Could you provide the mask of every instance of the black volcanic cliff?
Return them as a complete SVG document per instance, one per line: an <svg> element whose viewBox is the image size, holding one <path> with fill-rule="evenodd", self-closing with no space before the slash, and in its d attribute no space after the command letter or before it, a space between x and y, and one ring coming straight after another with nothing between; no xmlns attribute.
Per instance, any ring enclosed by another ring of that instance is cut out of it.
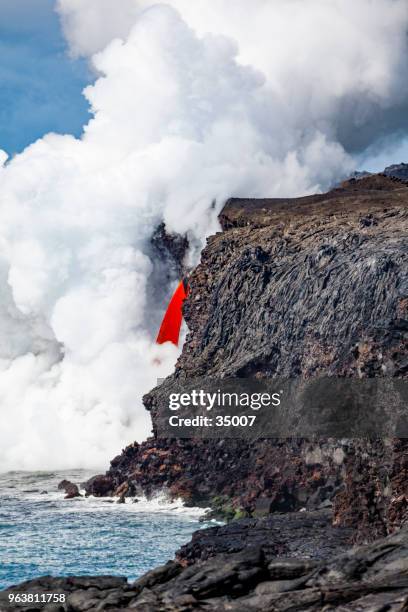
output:
<svg viewBox="0 0 408 612"><path fill-rule="evenodd" d="M312 377L325 375L347 377L408 377L408 285L407 262L408 238L408 186L402 181L382 175L374 175L357 181L352 179L326 194L294 199L254 200L230 199L219 216L223 231L210 238L190 281L191 292L183 310L190 330L174 375L166 381L166 389L180 387L186 377L202 376L263 377ZM358 526L356 539L367 540L386 534L403 522L407 509L405 472L408 468L404 440L293 439L289 440L170 440L154 437L142 444L131 445L113 460L108 474L89 483L89 493L129 495L163 489L173 496L182 496L187 503L209 505L229 516L260 516L271 512L315 509L333 502L335 524ZM155 426L157 410L164 398L160 386L144 398Z"/></svg>
<svg viewBox="0 0 408 612"><path fill-rule="evenodd" d="M374 175L348 181L326 194L294 199L254 200L232 199L219 215L223 231L209 239L199 264L190 277L191 292L183 310L190 331L173 375L144 398L151 413L155 436L141 444L132 444L111 462L110 471L87 482L88 494L130 496L166 491L170 496L183 498L187 504L201 504L234 521L194 533L192 540L179 550L174 561L155 569L132 584L121 578L41 578L0 593L0 611L12 609L7 602L7 593L66 593L68 602L56 608L31 604L20 610L52 609L61 611L136 610L144 612L236 611L396 611L408 610L408 492L408 440L394 438L362 439L307 438L242 440L164 439L157 436L160 408L171 389L179 391L187 379L198 376L261 378L277 377L408 378L408 184L392 176ZM352 549L351 542L373 542Z"/></svg>

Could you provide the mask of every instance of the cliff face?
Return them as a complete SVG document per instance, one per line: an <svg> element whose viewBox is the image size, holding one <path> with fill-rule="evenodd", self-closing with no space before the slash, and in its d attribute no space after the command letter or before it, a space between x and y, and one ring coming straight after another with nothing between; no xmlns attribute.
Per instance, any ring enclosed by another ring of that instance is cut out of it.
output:
<svg viewBox="0 0 408 612"><path fill-rule="evenodd" d="M183 310L190 331L175 371L168 383L177 387L186 377L207 376L269 377L280 376L309 378L326 374L347 377L408 377L408 286L407 263L408 229L408 186L399 180L376 174L357 181L353 179L327 194L295 199L263 200L230 200L219 217L224 231L210 238L199 265L190 278L191 292ZM89 485L89 492L100 494L100 485L123 496L165 488L173 495L182 495L187 501L221 508L231 515L256 514L316 507L333 502L335 523L354 525L359 520L360 536L366 539L388 532L404 520L407 504L404 494L408 462L403 441L303 440L170 440L153 438L140 445L132 445L115 458L107 475ZM164 398L159 387L144 399L155 426L157 410Z"/></svg>
<svg viewBox="0 0 408 612"><path fill-rule="evenodd" d="M38 578L0 593L0 610L12 609L7 594L57 592L68 597L64 609L90 612L102 609L164 611L333 610L408 610L408 525L376 543L346 551L351 539L370 540L395 530L408 519L408 440L396 439L274 439L246 440L161 439L156 435L142 444L132 444L111 462L110 471L87 482L88 494L128 496L165 490L172 496L182 496L187 503L209 505L236 521L194 533L192 540L178 551L176 560L153 570L132 584L121 578ZM408 185L394 178L378 175L349 181L327 194L291 200L230 200L220 215L223 231L210 239L190 280L191 291L184 311L190 331L174 374L145 398L156 433L160 408L171 390L180 391L186 378L199 376L266 377L311 377L326 375L346 377L408 377ZM167 236L157 238L177 260L185 247ZM22 605L21 610L42 610L50 607L42 603ZM70 482L61 484L69 493Z"/></svg>
<svg viewBox="0 0 408 612"><path fill-rule="evenodd" d="M408 280L406 255L408 187L403 184L378 175L358 182L352 182L326 195L289 200L230 200L221 214L221 222L225 231L211 239L202 256L202 261L191 278L191 297L185 308L185 317L191 330L178 365L178 372L191 376L205 374L249 376L255 374L310 377L324 373L351 376L385 375L392 376L403 374L406 360L403 318L407 308Z"/></svg>

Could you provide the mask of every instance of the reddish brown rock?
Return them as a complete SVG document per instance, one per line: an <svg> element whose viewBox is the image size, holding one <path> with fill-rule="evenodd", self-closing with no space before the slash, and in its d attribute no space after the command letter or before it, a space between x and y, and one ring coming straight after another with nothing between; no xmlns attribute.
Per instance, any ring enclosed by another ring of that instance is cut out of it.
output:
<svg viewBox="0 0 408 612"><path fill-rule="evenodd" d="M84 487L88 496L91 495L98 497L101 497L113 495L115 490L115 486L113 478L109 475L96 475L84 483Z"/></svg>
<svg viewBox="0 0 408 612"><path fill-rule="evenodd" d="M63 480L59 483L58 488L60 490L64 490L66 494L64 499L72 499L81 496L77 485L67 480Z"/></svg>
<svg viewBox="0 0 408 612"><path fill-rule="evenodd" d="M190 331L170 384L182 385L183 377L206 376L270 377L299 377L334 376L363 378L408 376L407 323L408 283L407 273L408 185L380 174L348 182L326 194L293 199L258 200L230 199L220 216L223 231L210 238L198 266L189 279L191 291L183 312ZM212 505L230 515L255 511L258 501L266 498L271 512L311 508L334 501L335 523L357 526L363 540L391 531L405 520L405 447L388 441L316 440L170 440L153 438L140 445L130 445L112 464L107 476L112 482L112 492L126 481L129 495L166 490L172 496L182 496L191 504ZM157 432L158 409L163 401L159 387L144 398Z"/></svg>

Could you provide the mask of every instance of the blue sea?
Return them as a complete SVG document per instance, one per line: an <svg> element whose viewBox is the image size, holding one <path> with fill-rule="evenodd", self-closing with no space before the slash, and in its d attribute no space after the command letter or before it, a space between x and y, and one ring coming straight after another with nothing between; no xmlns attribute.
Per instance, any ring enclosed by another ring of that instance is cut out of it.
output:
<svg viewBox="0 0 408 612"><path fill-rule="evenodd" d="M79 484L94 474L79 470L68 472L13 472L0 474L0 589L28 579L45 575L63 576L70 575L117 575L135 579L147 571L173 558L176 550L190 539L192 532L207 525L198 521L204 510L184 508L181 502L170 503L161 497L151 500L142 499L136 504L130 498L126 504L118 504L110 499L84 498L64 500L64 493L57 489L58 483L65 478Z"/></svg>

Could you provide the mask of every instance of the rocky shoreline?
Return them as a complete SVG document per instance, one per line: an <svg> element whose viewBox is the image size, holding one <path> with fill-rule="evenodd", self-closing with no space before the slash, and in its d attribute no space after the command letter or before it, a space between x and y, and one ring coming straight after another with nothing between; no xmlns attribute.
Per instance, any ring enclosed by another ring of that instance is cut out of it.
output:
<svg viewBox="0 0 408 612"><path fill-rule="evenodd" d="M261 548L266 561L272 561L277 558L310 559L317 561L328 560L334 555L345 551L350 545L353 534L353 528L335 527L332 523L332 511L328 508L323 510L272 514L259 519L251 518L236 520L222 526L217 526L197 531L193 535L191 541L176 552L176 559L182 566L189 566L201 561L205 561L220 554L229 554L241 552L251 548Z"/></svg>
<svg viewBox="0 0 408 612"><path fill-rule="evenodd" d="M170 561L164 566L154 569L132 584L124 578L110 577L57 578L46 577L24 583L0 594L0 610L18 609L6 603L10 593L54 593L66 596L65 604L38 605L34 604L22 605L17 608L25 612L40 610L51 612L95 612L101 610L137 610L141 612L189 612L195 610L214 612L280 611L285 612L320 611L365 612L401 612L408 608L408 531L404 527L398 533L369 545L358 547L336 555L332 559L321 560L312 558L271 556L267 546L254 543L238 552L220 553L185 567L176 561Z"/></svg>
<svg viewBox="0 0 408 612"><path fill-rule="evenodd" d="M345 378L408 378L408 183L384 173L347 181L327 194L291 199L267 200L229 200L220 216L223 231L210 238L199 265L189 277L190 293L183 312L190 331L173 375L144 398L152 417L154 436L141 444L133 443L112 460L110 469L85 484L87 495L127 498L166 492L170 498L182 498L188 506L212 507L213 516L225 518L229 524L197 532L167 565L150 572L132 584L121 578L44 578L15 587L16 592L54 591L68 594L64 607L19 607L23 610L134 610L149 611L351 610L408 610L408 532L404 526L408 513L408 441L401 439L344 439L318 438L238 440L164 439L157 436L161 407L170 388L177 391L189 377L218 375L243 378L339 376ZM69 497L80 494L71 483L60 483ZM4 598L10 590L0 595L0 610L8 609ZM175 252L185 252L184 242Z"/></svg>
<svg viewBox="0 0 408 612"><path fill-rule="evenodd" d="M265 200L229 200L220 216L223 231L210 238L198 266L190 276L190 295L183 310L190 331L173 375L144 398L156 433L161 412L170 391L179 391L187 378L217 376L258 378L338 376L348 378L388 377L406 379L408 375L408 253L408 183L385 174L350 180L326 194L293 199ZM86 484L87 494L129 496L166 491L170 497L182 497L188 505L211 506L217 515L227 519L281 512L318 509L323 502L332 503L336 525L357 526L355 541L365 541L387 535L404 522L408 506L405 490L407 464L405 441L396 439L358 440L317 438L237 440L165 439L155 436L141 444L133 443L112 461L109 471Z"/></svg>

